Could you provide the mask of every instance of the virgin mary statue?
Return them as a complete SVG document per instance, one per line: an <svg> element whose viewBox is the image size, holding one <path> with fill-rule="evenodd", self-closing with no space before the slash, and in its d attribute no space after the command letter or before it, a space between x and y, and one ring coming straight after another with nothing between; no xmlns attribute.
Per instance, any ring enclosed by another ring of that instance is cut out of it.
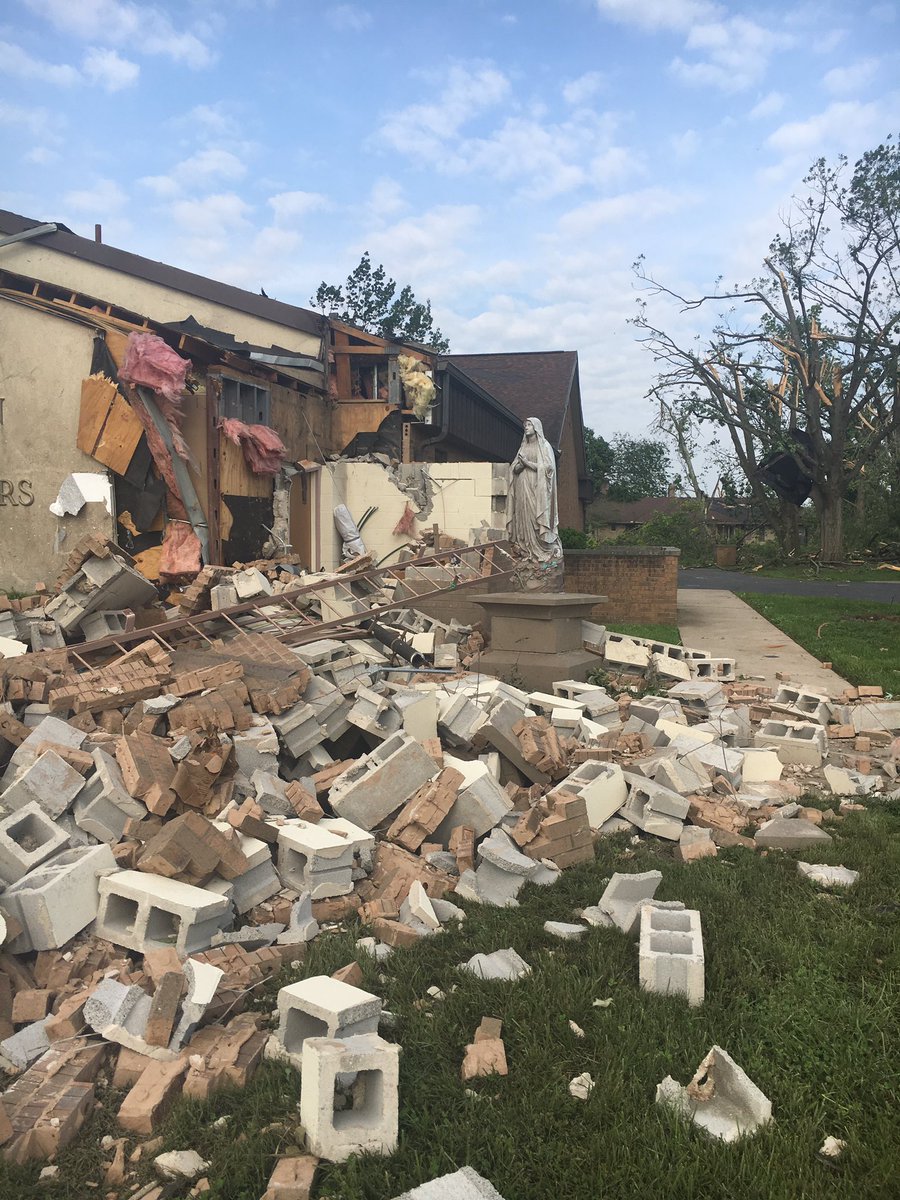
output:
<svg viewBox="0 0 900 1200"><path fill-rule="evenodd" d="M531 560L545 565L558 564L562 559L562 549L558 533L557 492L557 472L554 451L544 435L541 420L533 417L525 420L523 440L513 461L509 493L508 533L512 542Z"/></svg>

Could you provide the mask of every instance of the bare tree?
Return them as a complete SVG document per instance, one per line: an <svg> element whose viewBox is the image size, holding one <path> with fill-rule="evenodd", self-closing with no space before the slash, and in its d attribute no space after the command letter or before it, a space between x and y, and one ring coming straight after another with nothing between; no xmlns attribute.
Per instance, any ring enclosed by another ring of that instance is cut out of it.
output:
<svg viewBox="0 0 900 1200"><path fill-rule="evenodd" d="M649 294L677 300L685 312L728 303L728 311L719 314L709 337L684 346L652 321L646 299L635 322L644 343L663 367L650 395L728 431L738 459L756 495L762 488L766 457L779 450L805 484L819 517L822 559L833 562L844 555L843 510L848 491L899 428L898 373L900 318L900 149L891 138L858 160L846 185L847 161L843 156L833 168L820 158L805 179L810 194L795 201L764 261L765 273L751 284L689 299L647 275L642 259L634 267ZM783 504L797 501L797 488L784 488L774 481Z"/></svg>

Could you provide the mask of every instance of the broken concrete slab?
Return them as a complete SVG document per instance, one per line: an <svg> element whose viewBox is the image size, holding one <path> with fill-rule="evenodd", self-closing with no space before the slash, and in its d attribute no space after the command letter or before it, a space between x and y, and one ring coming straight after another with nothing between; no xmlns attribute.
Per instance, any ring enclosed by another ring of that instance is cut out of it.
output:
<svg viewBox="0 0 900 1200"><path fill-rule="evenodd" d="M724 1049L716 1045L708 1053L689 1084L683 1087L669 1075L657 1087L656 1102L669 1107L679 1115L699 1126L710 1136L726 1142L732 1142L754 1133L772 1120L772 1104Z"/></svg>

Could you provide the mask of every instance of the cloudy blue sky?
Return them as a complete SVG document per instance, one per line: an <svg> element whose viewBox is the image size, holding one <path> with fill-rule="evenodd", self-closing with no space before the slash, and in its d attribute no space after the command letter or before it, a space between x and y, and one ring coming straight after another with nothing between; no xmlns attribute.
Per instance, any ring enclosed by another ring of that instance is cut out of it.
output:
<svg viewBox="0 0 900 1200"><path fill-rule="evenodd" d="M61 221L88 237L100 221L106 242L305 306L320 281L340 282L366 249L421 298L428 297L455 351L578 349L587 422L603 433L645 430L653 413L642 397L655 371L627 324L636 295L629 267L640 252L658 275L677 288L708 291L719 274L732 281L751 278L806 167L819 155L856 157L900 128L900 2L822 0L760 4L706 0L383 0L325 4L298 0L193 0L142 4L127 0L6 0L0 9L0 205L36 219Z"/></svg>

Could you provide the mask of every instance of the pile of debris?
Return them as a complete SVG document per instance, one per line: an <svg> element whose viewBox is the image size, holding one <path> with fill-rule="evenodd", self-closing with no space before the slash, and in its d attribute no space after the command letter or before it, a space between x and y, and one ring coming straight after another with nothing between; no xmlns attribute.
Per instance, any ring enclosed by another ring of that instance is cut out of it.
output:
<svg viewBox="0 0 900 1200"><path fill-rule="evenodd" d="M363 1149L390 1153L397 1141L398 1046L379 1036L388 1025L379 997L362 990L359 964L281 988L276 1031L246 1005L252 989L287 963L301 963L306 944L339 921L357 916L369 929L359 948L381 957L466 917L456 900L512 907L526 882L550 887L563 869L593 859L595 839L618 831L664 839L684 862L716 853L719 846L798 847L830 841L823 824L895 781L900 757L900 706L860 695L833 701L801 688L725 683L716 661L698 651L646 644L585 624L584 641L602 668L640 661L674 683L662 695L614 696L594 684L564 679L550 693L530 692L474 671L482 639L474 630L397 606L373 639L353 630L293 647L277 636L277 614L260 633L255 611L231 620L228 633L167 647L150 637L101 666L76 667L47 622L63 635L122 608L136 574L113 547L98 543L72 557L72 572L51 602L12 613L25 647L51 647L0 660L0 1056L12 1080L0 1098L0 1146L13 1162L52 1157L71 1142L91 1110L100 1075L127 1092L116 1117L123 1131L151 1138L174 1099L247 1082L266 1053L302 1068L301 1115L311 1153L337 1161ZM655 902L637 877L622 876L581 919L641 933L640 982L703 1001L699 914ZM250 586L277 589L284 581L254 568L206 568L182 597L182 614L242 597ZM512 950L477 956L464 967L488 978L527 967ZM341 616L350 624L386 598L372 583ZM817 787L840 796L840 810L827 814L799 803ZM125 1182L124 1140L118 1140L106 1178L111 1187ZM498 1061L499 1028L483 1030L481 1055ZM348 1108L335 1120L335 1087L349 1091ZM292 1160L277 1170L285 1177L310 1168Z"/></svg>

